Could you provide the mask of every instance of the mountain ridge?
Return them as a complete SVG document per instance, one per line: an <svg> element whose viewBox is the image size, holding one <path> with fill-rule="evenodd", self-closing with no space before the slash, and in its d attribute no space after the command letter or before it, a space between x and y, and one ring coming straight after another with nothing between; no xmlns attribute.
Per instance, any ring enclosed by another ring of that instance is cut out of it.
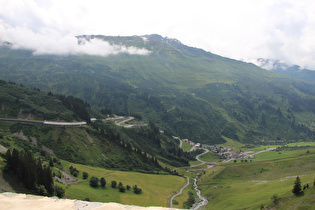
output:
<svg viewBox="0 0 315 210"><path fill-rule="evenodd" d="M161 128L175 135L201 142L213 144L224 142L221 135L247 143L260 143L267 139L271 141L290 141L298 139L313 139L311 117L315 115L312 108L315 96L315 89L312 83L304 82L286 77L262 69L254 65L213 54L197 48L186 46L177 40L155 35L121 37L94 35L93 39L103 40L111 44L149 50L150 54L140 55L124 53L109 55L105 57L100 56L82 55L57 56L47 55L21 55L20 51L1 48L0 70L2 78L24 84L28 86L35 86L46 91L51 90L59 94L70 94L88 101L95 108L110 108L116 113L138 113L146 120L156 122Z"/></svg>

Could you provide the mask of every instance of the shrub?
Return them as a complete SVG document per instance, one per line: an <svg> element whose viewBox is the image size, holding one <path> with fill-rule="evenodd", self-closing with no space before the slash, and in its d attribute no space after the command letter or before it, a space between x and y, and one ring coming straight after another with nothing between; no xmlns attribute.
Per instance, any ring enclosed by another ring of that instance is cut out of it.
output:
<svg viewBox="0 0 315 210"><path fill-rule="evenodd" d="M93 187L98 187L99 185L99 179L98 178L93 176L92 178L91 176L90 182L90 186Z"/></svg>
<svg viewBox="0 0 315 210"><path fill-rule="evenodd" d="M126 188L122 185L120 186L119 187L119 192L125 192Z"/></svg>
<svg viewBox="0 0 315 210"><path fill-rule="evenodd" d="M100 183L102 187L105 187L106 183L106 181L104 177L103 176L100 180Z"/></svg>
<svg viewBox="0 0 315 210"><path fill-rule="evenodd" d="M55 188L55 195L60 198L64 197L65 193L65 190L61 187L56 185Z"/></svg>
<svg viewBox="0 0 315 210"><path fill-rule="evenodd" d="M136 194L140 194L142 191L142 189L137 187L137 186L136 184L133 188L134 193Z"/></svg>
<svg viewBox="0 0 315 210"><path fill-rule="evenodd" d="M71 174L75 177L77 177L79 173L79 171L75 168L72 166L71 165L69 169Z"/></svg>
<svg viewBox="0 0 315 210"><path fill-rule="evenodd" d="M83 179L87 179L89 175L88 174L87 172L83 172Z"/></svg>
<svg viewBox="0 0 315 210"><path fill-rule="evenodd" d="M111 187L114 188L116 188L117 184L117 182L116 181L112 181L111 183Z"/></svg>

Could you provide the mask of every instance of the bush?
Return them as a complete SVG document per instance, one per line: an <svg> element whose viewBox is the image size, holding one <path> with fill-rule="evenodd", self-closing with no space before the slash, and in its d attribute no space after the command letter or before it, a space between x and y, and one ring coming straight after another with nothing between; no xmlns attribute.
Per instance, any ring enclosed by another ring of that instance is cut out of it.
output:
<svg viewBox="0 0 315 210"><path fill-rule="evenodd" d="M69 169L71 174L75 177L77 177L79 173L79 171L75 168L72 166L71 165Z"/></svg>
<svg viewBox="0 0 315 210"><path fill-rule="evenodd" d="M116 188L117 184L117 182L116 181L112 181L111 183L111 187L114 188Z"/></svg>
<svg viewBox="0 0 315 210"><path fill-rule="evenodd" d="M275 194L270 198L274 201L273 202L274 205L278 205L280 199L277 194Z"/></svg>
<svg viewBox="0 0 315 210"><path fill-rule="evenodd" d="M40 185L36 187L35 187L38 194L43 196L47 195L47 191L44 185Z"/></svg>
<svg viewBox="0 0 315 210"><path fill-rule="evenodd" d="M98 178L93 176L92 178L91 176L90 182L90 186L93 187L98 187L99 185L99 179Z"/></svg>
<svg viewBox="0 0 315 210"><path fill-rule="evenodd" d="M83 179L87 179L88 177L88 173L87 172L83 172Z"/></svg>
<svg viewBox="0 0 315 210"><path fill-rule="evenodd" d="M119 187L119 192L125 192L126 188L122 185L120 186Z"/></svg>
<svg viewBox="0 0 315 210"><path fill-rule="evenodd" d="M104 177L103 176L100 180L100 183L102 187L105 187L106 183L106 181Z"/></svg>
<svg viewBox="0 0 315 210"><path fill-rule="evenodd" d="M140 194L142 191L142 189L137 187L137 186L136 184L133 188L134 193L136 194Z"/></svg>
<svg viewBox="0 0 315 210"><path fill-rule="evenodd" d="M65 193L65 190L63 188L56 185L55 186L55 195L60 198L64 197Z"/></svg>

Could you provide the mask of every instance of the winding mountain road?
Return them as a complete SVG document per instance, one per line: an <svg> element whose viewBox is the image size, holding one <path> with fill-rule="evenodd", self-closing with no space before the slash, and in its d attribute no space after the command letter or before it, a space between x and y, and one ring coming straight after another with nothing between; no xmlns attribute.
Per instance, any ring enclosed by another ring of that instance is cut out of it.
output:
<svg viewBox="0 0 315 210"><path fill-rule="evenodd" d="M182 140L179 139L179 144L180 142L179 148L182 148L182 144L183 144Z"/></svg>
<svg viewBox="0 0 315 210"><path fill-rule="evenodd" d="M203 206L207 205L208 201L206 198L201 195L201 191L198 189L197 180L197 179L200 174L198 173L196 177L194 179L194 188L199 199L199 201L193 205L191 209L197 210L199 208ZM205 164L207 163L209 163L201 160L200 161L200 156L207 154L209 151L208 149L202 148L206 151L205 152L200 154L196 156L196 159L200 162L202 162L199 164L190 166L189 168L197 167ZM173 203L173 199L181 194L184 189L189 185L189 179L190 178L186 177L187 178L187 182L185 186L181 188L180 192L173 196L170 201L170 206L172 209ZM186 171L189 172L189 170Z"/></svg>
<svg viewBox="0 0 315 210"><path fill-rule="evenodd" d="M186 177L187 178L187 182L185 186L180 189L180 192L173 196L172 197L170 201L170 208L172 208L173 204L173 199L181 194L184 189L189 185L189 179L190 178Z"/></svg>
<svg viewBox="0 0 315 210"><path fill-rule="evenodd" d="M8 122L21 123L35 124L39 125L54 126L74 127L79 127L87 124L87 123L83 121L81 122L65 122L47 121L38 121L32 120L18 119L0 118L0 121Z"/></svg>
<svg viewBox="0 0 315 210"><path fill-rule="evenodd" d="M126 122L134 119L134 117L125 117L127 118L123 118L123 120L119 121L115 121L115 123L117 126L121 126L127 128L134 126L132 125L121 125Z"/></svg>

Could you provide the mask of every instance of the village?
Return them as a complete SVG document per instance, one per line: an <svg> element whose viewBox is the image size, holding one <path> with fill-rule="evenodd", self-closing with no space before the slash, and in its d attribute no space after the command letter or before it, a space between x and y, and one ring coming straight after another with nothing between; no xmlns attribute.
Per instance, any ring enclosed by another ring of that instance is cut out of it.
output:
<svg viewBox="0 0 315 210"><path fill-rule="evenodd" d="M187 139L184 139L180 140L179 137L177 137L173 136L173 139L177 139L177 140L189 143L192 147L190 150L191 151L197 149L206 149L210 150L213 154L217 155L220 159L228 160L233 159L251 159L255 157L253 155L249 155L248 153L240 151L238 152L236 151L232 148L228 148L220 146L204 144L196 143Z"/></svg>

